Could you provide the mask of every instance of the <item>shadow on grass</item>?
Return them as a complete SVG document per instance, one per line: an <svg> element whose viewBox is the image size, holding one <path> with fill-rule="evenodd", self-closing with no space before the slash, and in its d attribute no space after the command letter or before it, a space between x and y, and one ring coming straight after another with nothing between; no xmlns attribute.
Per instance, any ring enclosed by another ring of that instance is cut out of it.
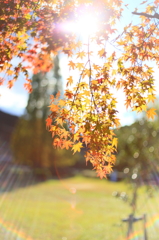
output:
<svg viewBox="0 0 159 240"><path fill-rule="evenodd" d="M39 168L35 170L33 170L30 168L26 166L19 165L9 162L1 162L0 165L0 193L9 192L15 190L19 188L23 188L43 182L47 181L51 179L55 179L57 180L64 179L75 176L76 175L80 173L84 176L86 175L84 170L83 172L78 169L68 167L56 169L51 169L53 170ZM90 177L95 177L94 172L90 170L93 174L87 174L89 178Z"/></svg>

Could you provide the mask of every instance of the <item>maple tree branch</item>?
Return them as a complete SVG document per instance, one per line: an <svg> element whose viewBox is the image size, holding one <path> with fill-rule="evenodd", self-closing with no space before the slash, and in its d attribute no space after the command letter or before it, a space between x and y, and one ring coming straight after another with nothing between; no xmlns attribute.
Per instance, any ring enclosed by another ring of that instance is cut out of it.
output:
<svg viewBox="0 0 159 240"><path fill-rule="evenodd" d="M81 81L83 74L87 64L88 64L89 60L85 63L85 65L80 75L80 77L78 83L77 88L74 95L74 99L73 99L70 111L72 110L72 107L75 101L76 97L77 94L79 89L79 85Z"/></svg>
<svg viewBox="0 0 159 240"><path fill-rule="evenodd" d="M96 104L93 93L91 86L92 82L91 84L92 76L91 77L92 73L90 58L90 37L88 37L88 59L90 74L89 78L89 82L91 97L91 101L93 101L94 106L97 112L98 112L97 104Z"/></svg>
<svg viewBox="0 0 159 240"><path fill-rule="evenodd" d="M157 13L156 13L153 15L142 12L140 13L136 12L132 12L132 14L137 15L144 16L148 18L154 18L159 19L159 14Z"/></svg>

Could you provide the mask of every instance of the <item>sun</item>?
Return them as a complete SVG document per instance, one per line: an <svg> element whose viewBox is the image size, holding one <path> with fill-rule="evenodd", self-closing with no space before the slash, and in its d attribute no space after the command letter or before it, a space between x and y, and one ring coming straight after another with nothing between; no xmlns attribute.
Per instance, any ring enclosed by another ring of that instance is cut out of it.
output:
<svg viewBox="0 0 159 240"><path fill-rule="evenodd" d="M83 37L87 37L94 34L98 31L99 25L99 21L97 17L92 15L94 14L92 13L80 15L75 22L68 22L62 27L68 32L72 32L76 34L77 35L81 35Z"/></svg>
<svg viewBox="0 0 159 240"><path fill-rule="evenodd" d="M81 16L79 20L78 20L76 25L75 23L73 27L72 31L73 30L77 33L79 33L85 36L93 34L98 30L98 22L97 18L93 17L92 14L88 14L90 15L82 16Z"/></svg>

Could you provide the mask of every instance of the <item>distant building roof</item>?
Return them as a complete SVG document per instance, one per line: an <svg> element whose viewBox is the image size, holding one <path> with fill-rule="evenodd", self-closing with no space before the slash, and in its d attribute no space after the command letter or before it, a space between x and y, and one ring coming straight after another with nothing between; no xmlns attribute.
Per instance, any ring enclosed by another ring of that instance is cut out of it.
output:
<svg viewBox="0 0 159 240"><path fill-rule="evenodd" d="M10 147L10 139L15 126L18 119L18 117L13 115L11 115L7 113L0 111L0 162L10 162L12 159L12 155Z"/></svg>
<svg viewBox="0 0 159 240"><path fill-rule="evenodd" d="M5 140L9 141L11 135L18 119L18 117L13 115L11 115L7 113L0 111L0 138Z"/></svg>

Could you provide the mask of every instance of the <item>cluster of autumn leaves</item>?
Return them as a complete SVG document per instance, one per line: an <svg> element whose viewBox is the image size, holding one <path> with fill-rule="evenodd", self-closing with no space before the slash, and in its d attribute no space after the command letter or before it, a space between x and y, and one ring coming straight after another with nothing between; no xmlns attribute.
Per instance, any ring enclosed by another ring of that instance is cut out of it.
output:
<svg viewBox="0 0 159 240"><path fill-rule="evenodd" d="M155 62L158 66L158 54L159 46L157 38L159 34L157 26L156 19L142 16L140 24L135 26L131 24L125 27L122 35L115 29L117 21L120 21L123 9L128 6L123 4L122 0L85 0L56 1L48 0L34 1L30 0L26 2L22 0L5 0L1 9L0 28L1 37L0 40L0 68L5 77L8 76L8 88L12 86L22 72L27 81L24 86L31 92L31 81L28 74L30 68L36 73L39 71L48 71L52 66L52 56L57 54L60 51L66 54L69 58L68 63L71 73L67 79L65 95L64 99L60 99L58 94L55 99L52 95L51 100L50 109L51 113L46 122L47 127L52 134L54 147L72 149L74 153L85 147L86 151L86 161L90 161L100 177L104 177L111 172L115 161L115 156L117 148L117 140L113 130L119 127L120 121L117 116L117 100L113 90L123 89L126 97L125 105L138 112L147 110L147 102L155 100L155 93L153 71L151 62ZM62 28L63 24L69 21L76 21L79 14L90 12L91 10L94 15L100 16L100 23L97 31L88 37L87 43L82 42L73 32L67 32ZM154 14L157 10L159 1L155 0L153 4L149 5L147 0L141 4L147 4L145 12L149 14ZM155 114L155 108L147 111L147 117L154 118ZM16 67L11 61L15 57L19 57L19 62ZM75 80L75 76L72 71L78 72L78 81ZM22 63L27 62L27 66Z"/></svg>

